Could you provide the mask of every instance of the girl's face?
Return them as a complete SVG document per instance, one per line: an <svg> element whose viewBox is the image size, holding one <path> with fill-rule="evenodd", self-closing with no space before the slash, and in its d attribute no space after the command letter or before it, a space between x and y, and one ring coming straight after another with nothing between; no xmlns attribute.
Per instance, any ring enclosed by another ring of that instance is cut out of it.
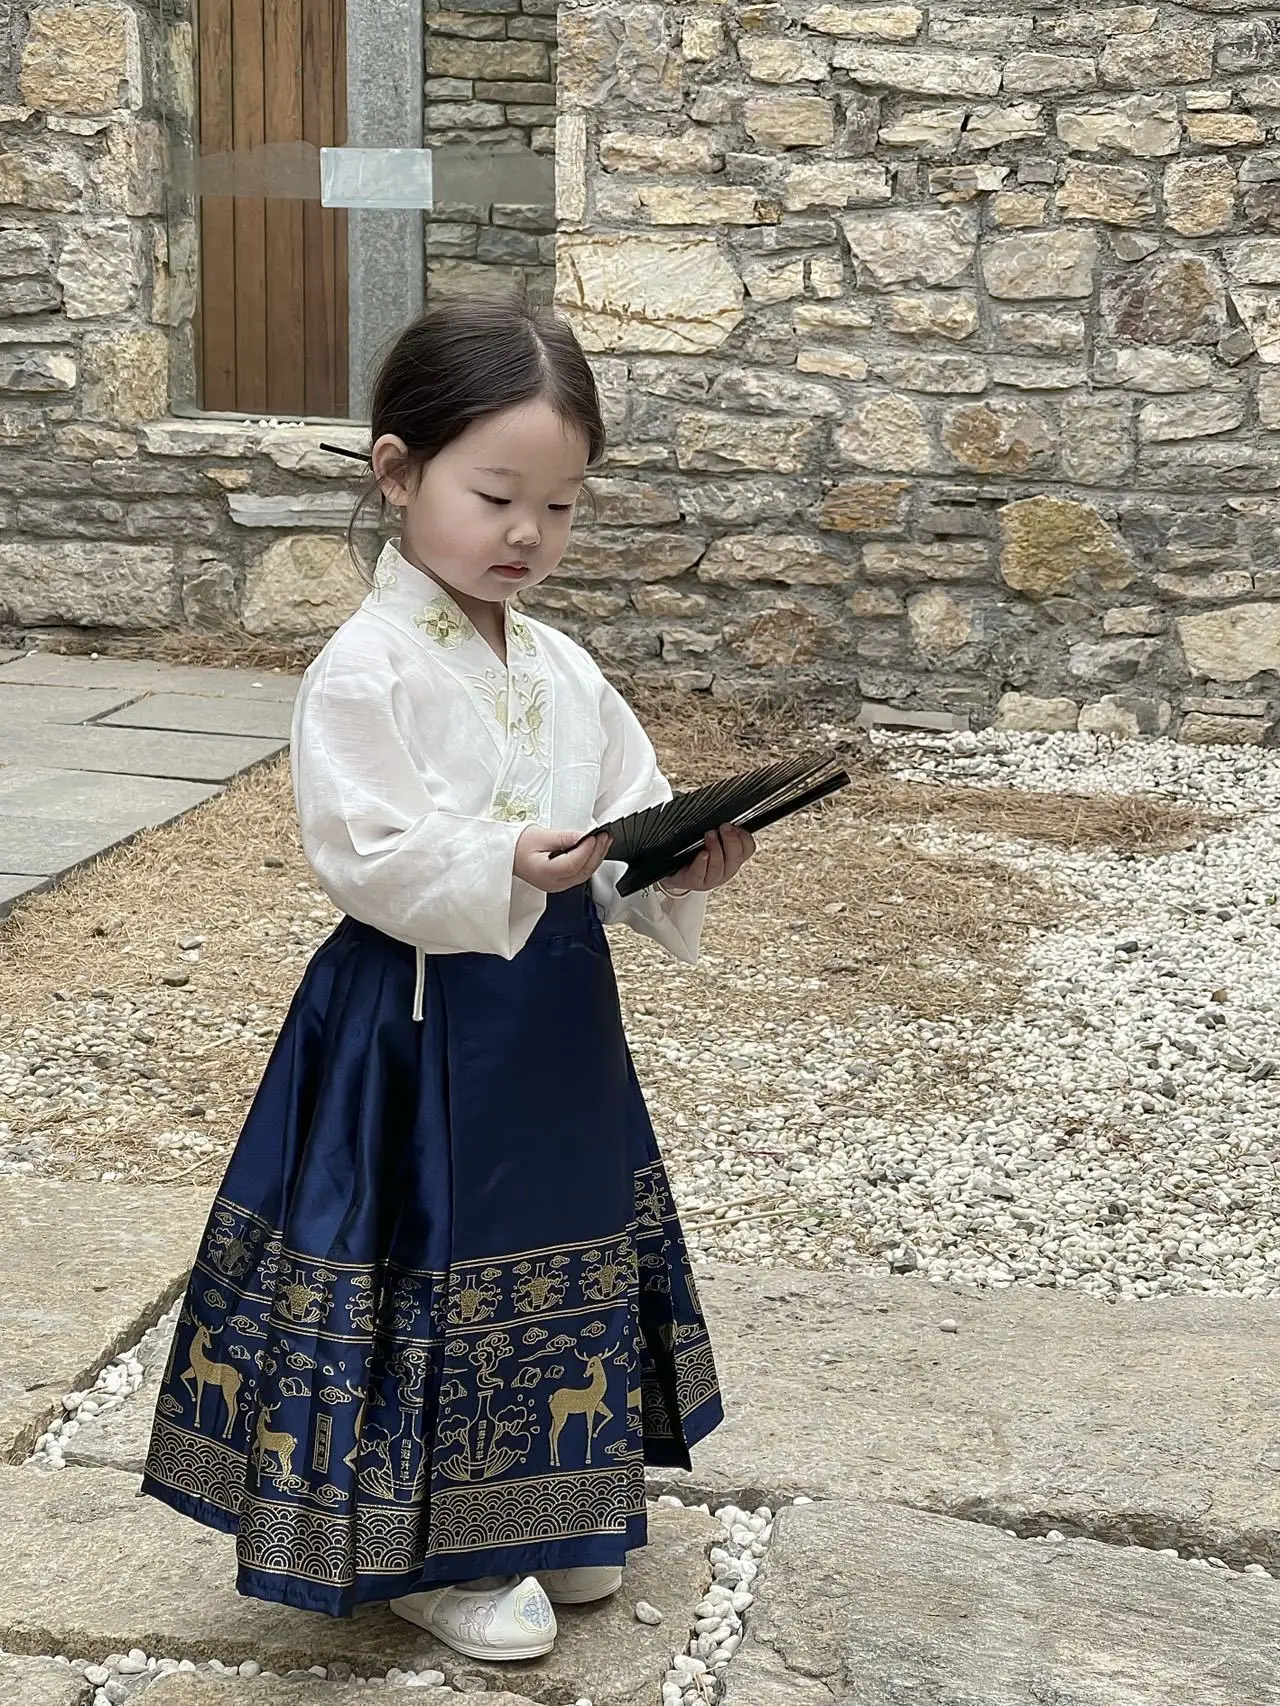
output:
<svg viewBox="0 0 1280 1706"><path fill-rule="evenodd" d="M408 560L464 600L497 603L551 575L565 553L576 503L585 479L589 450L586 436L564 420L544 399L537 399L475 422L423 467L415 488L383 475L383 491L403 512L401 548ZM387 434L373 448L373 466L380 475L406 453L403 442Z"/></svg>

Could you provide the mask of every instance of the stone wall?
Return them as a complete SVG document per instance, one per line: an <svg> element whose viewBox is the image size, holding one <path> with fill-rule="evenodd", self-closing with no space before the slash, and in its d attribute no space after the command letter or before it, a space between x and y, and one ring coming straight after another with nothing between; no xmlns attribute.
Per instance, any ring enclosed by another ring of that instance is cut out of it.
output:
<svg viewBox="0 0 1280 1706"><path fill-rule="evenodd" d="M519 145L546 154L554 149L556 53L556 0L446 0L426 0L426 139L428 144ZM446 293L524 284L535 299L548 300L554 291L555 207L500 200L500 168L494 167L494 200L437 206L429 216L427 232L427 292Z"/></svg>
<svg viewBox="0 0 1280 1706"><path fill-rule="evenodd" d="M578 535L570 573L538 595L612 663L698 689L760 683L1026 727L1181 733L1188 740L1264 741L1280 702L1280 59L1276 10L1239 0L1095 7L988 0L866 4L595 5L568 0L560 16L559 298L596 358L615 440L594 523Z"/></svg>
<svg viewBox="0 0 1280 1706"><path fill-rule="evenodd" d="M351 464L317 450L320 438L359 443L360 432L172 417L172 404L192 396L191 327L196 281L194 230L180 203L166 210L175 183L167 143L189 123L193 103L191 23L179 5L103 0L74 5L55 1L9 12L8 57L0 69L0 624L25 631L76 627L132 633L188 629L239 644L323 636L360 597L343 534L352 507Z"/></svg>

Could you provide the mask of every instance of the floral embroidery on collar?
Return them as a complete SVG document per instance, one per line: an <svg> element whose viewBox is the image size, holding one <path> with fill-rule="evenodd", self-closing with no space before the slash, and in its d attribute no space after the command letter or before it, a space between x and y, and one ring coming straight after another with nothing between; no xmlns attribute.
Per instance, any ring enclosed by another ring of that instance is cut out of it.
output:
<svg viewBox="0 0 1280 1706"><path fill-rule="evenodd" d="M398 585L398 577L395 571L391 566L388 556L385 552L383 556L379 561L374 571L373 578L373 587L378 590L388 590Z"/></svg>
<svg viewBox="0 0 1280 1706"><path fill-rule="evenodd" d="M414 626L443 648L452 649L472 638L476 632L470 620L450 601L442 598L424 606L411 617Z"/></svg>
<svg viewBox="0 0 1280 1706"><path fill-rule="evenodd" d="M536 642L527 620L520 611L509 605L507 609L507 630L509 650L527 657L535 656L537 651Z"/></svg>

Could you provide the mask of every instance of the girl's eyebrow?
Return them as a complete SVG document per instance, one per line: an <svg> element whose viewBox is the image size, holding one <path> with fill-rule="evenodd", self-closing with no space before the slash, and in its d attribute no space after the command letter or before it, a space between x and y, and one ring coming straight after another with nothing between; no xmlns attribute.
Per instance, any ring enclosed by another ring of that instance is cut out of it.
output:
<svg viewBox="0 0 1280 1706"><path fill-rule="evenodd" d="M519 477L518 471L512 469L500 467L490 467L477 465L477 471L484 472L496 475L515 478Z"/></svg>

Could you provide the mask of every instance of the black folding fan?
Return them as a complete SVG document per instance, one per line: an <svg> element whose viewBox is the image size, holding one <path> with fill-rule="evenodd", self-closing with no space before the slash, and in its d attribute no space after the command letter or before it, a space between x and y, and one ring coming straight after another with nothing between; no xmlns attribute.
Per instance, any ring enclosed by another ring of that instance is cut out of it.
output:
<svg viewBox="0 0 1280 1706"><path fill-rule="evenodd" d="M672 799L599 827L613 838L609 858L626 863L628 869L617 885L619 895L628 896L678 871L700 851L707 833L731 822L752 833L818 802L849 784L851 776L829 755L808 754L687 791L675 793ZM591 838L585 835L575 846Z"/></svg>

